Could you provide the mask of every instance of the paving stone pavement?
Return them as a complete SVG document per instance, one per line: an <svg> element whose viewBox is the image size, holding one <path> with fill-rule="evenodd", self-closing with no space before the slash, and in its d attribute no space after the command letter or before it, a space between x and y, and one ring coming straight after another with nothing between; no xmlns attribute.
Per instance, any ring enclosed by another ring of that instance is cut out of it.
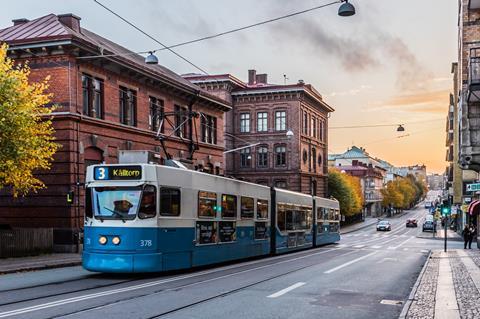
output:
<svg viewBox="0 0 480 319"><path fill-rule="evenodd" d="M450 251L448 254L452 270L452 274L455 290L456 297L459 307L461 319L471 319L480 318L480 305L478 302L480 299L480 293L474 283L465 265L455 251Z"/></svg>
<svg viewBox="0 0 480 319"><path fill-rule="evenodd" d="M447 258L451 269L451 273L456 302L458 303L458 312L461 319L476 319L480 318L480 292L472 278L470 271L478 271L480 274L480 250L466 250L466 253L450 250L447 256L440 257L441 251L434 251L427 262L423 276L420 280L412 302L404 318L421 319L435 319L435 306L437 290L437 285L439 278L439 266L441 258ZM478 281L478 273L472 276ZM471 258L472 263L468 260L464 262L464 258ZM479 268L473 270L474 264ZM471 268L467 268L467 264Z"/></svg>
<svg viewBox="0 0 480 319"><path fill-rule="evenodd" d="M435 304L435 300L437 285L437 281L439 270L439 258L430 258L427 265L423 276L417 290L415 294L414 300L411 305L407 314L406 318L413 319L434 319Z"/></svg>

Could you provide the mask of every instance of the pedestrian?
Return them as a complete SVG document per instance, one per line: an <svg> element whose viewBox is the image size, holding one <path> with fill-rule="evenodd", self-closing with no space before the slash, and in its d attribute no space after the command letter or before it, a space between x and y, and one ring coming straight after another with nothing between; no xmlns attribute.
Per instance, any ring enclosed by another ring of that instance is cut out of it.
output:
<svg viewBox="0 0 480 319"><path fill-rule="evenodd" d="M467 245L469 241L470 237L470 231L468 225L465 225L464 230L463 228L462 234L464 241L464 249L467 249Z"/></svg>
<svg viewBox="0 0 480 319"><path fill-rule="evenodd" d="M473 239L476 239L476 229L474 225L473 225L470 227L469 234L470 232L468 244L469 245L469 249L471 249L471 247Z"/></svg>

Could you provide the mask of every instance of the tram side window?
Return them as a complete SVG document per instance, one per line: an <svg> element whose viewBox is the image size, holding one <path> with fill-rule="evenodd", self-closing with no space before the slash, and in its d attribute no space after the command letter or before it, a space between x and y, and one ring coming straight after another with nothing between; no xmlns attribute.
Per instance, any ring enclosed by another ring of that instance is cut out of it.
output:
<svg viewBox="0 0 480 319"><path fill-rule="evenodd" d="M282 231L303 230L307 230L311 228L312 218L312 209L308 207L303 207L285 204L279 204L277 207L277 214L278 220L277 224L280 230Z"/></svg>
<svg viewBox="0 0 480 319"><path fill-rule="evenodd" d="M89 218L93 218L92 202L91 197L91 190L90 188L86 188L85 193L85 216Z"/></svg>
<svg viewBox="0 0 480 319"><path fill-rule="evenodd" d="M286 229L286 209L285 205L281 204L280 203L277 207L277 224L280 231L285 231Z"/></svg>
<svg viewBox="0 0 480 319"><path fill-rule="evenodd" d="M216 216L216 208L217 194L213 192L199 191L198 196L198 216L201 217L208 217L212 218Z"/></svg>
<svg viewBox="0 0 480 319"><path fill-rule="evenodd" d="M153 185L148 185L143 190L141 203L138 215L140 219L144 219L151 218L155 217L156 213L156 189Z"/></svg>
<svg viewBox="0 0 480 319"><path fill-rule="evenodd" d="M165 216L180 216L180 207L181 193L179 189L173 188L162 187L160 190L160 215Z"/></svg>
<svg viewBox="0 0 480 319"><path fill-rule="evenodd" d="M223 194L222 197L222 218L236 218L237 214L237 197L234 195L229 195Z"/></svg>
<svg viewBox="0 0 480 319"><path fill-rule="evenodd" d="M268 219L268 200L257 199L257 219Z"/></svg>
<svg viewBox="0 0 480 319"><path fill-rule="evenodd" d="M241 218L244 219L253 219L254 215L254 199L250 197L243 197L242 195L241 200Z"/></svg>

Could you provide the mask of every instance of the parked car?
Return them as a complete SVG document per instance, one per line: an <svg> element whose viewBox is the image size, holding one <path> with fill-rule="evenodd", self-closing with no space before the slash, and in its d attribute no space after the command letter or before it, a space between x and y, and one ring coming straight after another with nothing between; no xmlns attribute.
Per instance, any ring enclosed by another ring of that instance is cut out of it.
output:
<svg viewBox="0 0 480 319"><path fill-rule="evenodd" d="M385 221L383 220L378 222L376 227L377 231L390 231L391 229L391 225L389 221Z"/></svg>
<svg viewBox="0 0 480 319"><path fill-rule="evenodd" d="M407 219L406 223L406 227L415 227L419 226L417 224L417 220L413 218L409 218L411 219Z"/></svg>
<svg viewBox="0 0 480 319"><path fill-rule="evenodd" d="M435 222L430 220L426 220L423 224L422 229L423 232L428 231L436 232L436 224Z"/></svg>

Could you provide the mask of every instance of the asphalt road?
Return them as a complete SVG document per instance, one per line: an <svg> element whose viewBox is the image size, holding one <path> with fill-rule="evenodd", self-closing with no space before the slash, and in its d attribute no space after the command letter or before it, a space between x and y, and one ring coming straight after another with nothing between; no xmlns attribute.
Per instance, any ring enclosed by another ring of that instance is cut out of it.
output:
<svg viewBox="0 0 480 319"><path fill-rule="evenodd" d="M397 318L426 259L430 249L442 249L443 241L434 239L418 238L421 233L421 224L416 228L405 228L406 218L417 217L420 223L427 211L421 207L403 216L390 219L393 231L378 233L374 226L344 235L340 243L286 255L267 258L193 271L162 275L127 276L96 274L74 267L0 276L0 318L151 318L343 318ZM450 242L450 248L462 248L462 242Z"/></svg>

